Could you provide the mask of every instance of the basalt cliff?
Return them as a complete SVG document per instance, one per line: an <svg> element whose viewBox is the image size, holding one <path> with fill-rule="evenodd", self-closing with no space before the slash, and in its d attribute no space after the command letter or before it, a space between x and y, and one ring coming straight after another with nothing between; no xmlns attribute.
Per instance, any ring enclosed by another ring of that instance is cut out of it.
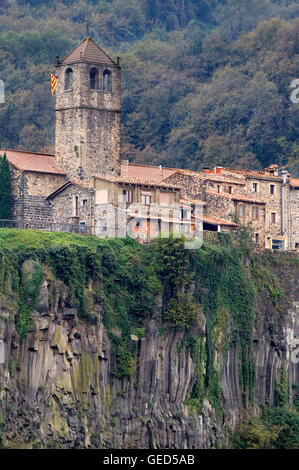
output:
<svg viewBox="0 0 299 470"><path fill-rule="evenodd" d="M261 404L273 406L277 387L282 384L282 366L287 372L287 398L290 406L294 399L294 387L299 381L299 369L296 359L299 319L299 262L297 254L277 253L254 254L245 242L237 247L228 236L218 236L197 251L185 250L182 240L159 240L147 247L130 240L106 240L68 235L3 230L0 239L0 433L2 446L10 448L154 448L187 449L229 446L229 436L248 415L259 414Z"/></svg>

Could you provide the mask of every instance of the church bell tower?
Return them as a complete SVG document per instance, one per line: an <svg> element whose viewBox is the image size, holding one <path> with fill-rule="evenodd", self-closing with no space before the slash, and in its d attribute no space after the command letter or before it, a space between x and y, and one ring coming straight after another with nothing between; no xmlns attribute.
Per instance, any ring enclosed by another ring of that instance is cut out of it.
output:
<svg viewBox="0 0 299 470"><path fill-rule="evenodd" d="M56 74L58 81L56 89L56 118L55 153L58 166L67 173L68 179L88 179L94 174L100 173L114 175L118 175L120 171L120 141L121 119L121 70L119 64L113 61L88 35L84 40L60 61L57 58Z"/></svg>

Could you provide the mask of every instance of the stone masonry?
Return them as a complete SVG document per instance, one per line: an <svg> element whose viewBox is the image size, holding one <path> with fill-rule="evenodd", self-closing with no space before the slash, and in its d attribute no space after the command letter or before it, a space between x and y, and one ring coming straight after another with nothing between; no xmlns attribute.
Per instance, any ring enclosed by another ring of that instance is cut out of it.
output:
<svg viewBox="0 0 299 470"><path fill-rule="evenodd" d="M65 171L70 179L87 179L95 173L119 174L120 168L121 91L121 71L119 65L115 63L107 56L100 49L88 36L84 41L61 61L56 68L56 74L58 78L58 84L56 90L56 123L55 152L58 166ZM109 86L105 89L104 76L109 76ZM96 78L95 83L91 84L91 75L94 71ZM73 77L67 82L67 75Z"/></svg>

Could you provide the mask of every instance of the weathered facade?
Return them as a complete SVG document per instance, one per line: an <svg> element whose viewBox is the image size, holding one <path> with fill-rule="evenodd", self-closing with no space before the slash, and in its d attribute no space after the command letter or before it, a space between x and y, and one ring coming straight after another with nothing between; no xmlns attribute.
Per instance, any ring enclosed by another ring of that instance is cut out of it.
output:
<svg viewBox="0 0 299 470"><path fill-rule="evenodd" d="M87 179L93 174L98 172L110 174L118 174L120 166L120 150L121 76L120 66L111 59L91 38L87 37L61 61L57 63L56 72L59 81L56 90L56 119L55 152L58 166L64 170L70 179Z"/></svg>
<svg viewBox="0 0 299 470"><path fill-rule="evenodd" d="M136 238L147 238L149 234L158 235L166 222L173 224L173 218L179 219L180 213L180 188L171 184L103 175L95 175L88 181L72 180L67 182L47 197L53 209L53 218L56 224L60 223L65 225L74 224L79 225L79 231L83 232L86 226L88 232L94 233L100 236L124 236L128 233Z"/></svg>
<svg viewBox="0 0 299 470"><path fill-rule="evenodd" d="M51 207L46 198L49 192L65 181L65 173L56 167L55 162L55 157L51 155L44 155L18 151L4 150L7 156L10 165L12 185L12 210L13 218L25 226L28 225L34 228L44 228L49 227L53 221Z"/></svg>
<svg viewBox="0 0 299 470"><path fill-rule="evenodd" d="M183 197L199 198L206 203L205 213L206 217L223 218L227 221L235 221L251 229L254 243L260 248L267 248L277 250L299 249L299 203L298 194L299 180L292 178L285 170L279 176L278 165L271 165L263 171L249 170L239 170L217 167L213 170L206 169L202 172L195 172L187 170L176 170L171 168L149 167L124 162L121 166L121 174L130 176L150 174L154 180L169 182L180 186Z"/></svg>
<svg viewBox="0 0 299 470"><path fill-rule="evenodd" d="M290 242L289 247L293 250L299 250L299 179L291 178L290 180L289 203L289 224Z"/></svg>
<svg viewBox="0 0 299 470"><path fill-rule="evenodd" d="M224 169L223 172L230 175L238 173L245 177L245 189L246 193L257 200L266 203L264 218L262 225L264 232L265 242L264 247L272 249L289 249L290 245L289 240L290 236L289 223L289 200L290 182L286 171L282 176L278 176L278 169L277 165L272 165L263 172L259 171L244 170L244 171Z"/></svg>

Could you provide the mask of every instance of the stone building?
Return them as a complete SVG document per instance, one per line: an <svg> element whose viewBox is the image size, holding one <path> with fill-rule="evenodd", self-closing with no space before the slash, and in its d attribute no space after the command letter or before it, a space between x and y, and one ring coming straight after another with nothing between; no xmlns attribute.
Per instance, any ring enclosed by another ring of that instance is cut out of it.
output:
<svg viewBox="0 0 299 470"><path fill-rule="evenodd" d="M71 180L87 180L93 173L119 174L120 168L120 151L121 73L119 64L113 61L88 35L83 41L61 60L57 59L57 68L58 84L56 90L56 108L55 156L29 152L3 149L0 154L5 152L11 169L13 198L12 205L13 218L21 224L36 228L47 228L59 219L53 212L48 195ZM63 210L60 217L64 219Z"/></svg>
<svg viewBox="0 0 299 470"><path fill-rule="evenodd" d="M56 73L58 80L56 91L56 119L55 152L58 167L65 171L70 179L87 179L96 172L114 174L119 174L120 162L121 98L121 70L119 64L113 61L88 35L83 41L61 60L57 59Z"/></svg>
<svg viewBox="0 0 299 470"><path fill-rule="evenodd" d="M265 241L263 245L267 248L284 250L290 248L289 213L289 204L290 182L286 171L279 177L277 165L272 165L263 171L247 170L242 170L222 169L224 175L239 175L245 178L245 190L247 194L259 201L265 203L265 212L261 223L264 233Z"/></svg>
<svg viewBox="0 0 299 470"><path fill-rule="evenodd" d="M41 228L48 227L52 222L52 212L50 206L46 199L47 194L62 184L66 180L66 176L65 172L58 168L56 164L55 156L22 151L8 150L3 149L1 152L5 152L10 166L12 185L12 211L13 219L17 221L22 225L28 224L34 228Z"/></svg>
<svg viewBox="0 0 299 470"><path fill-rule="evenodd" d="M278 166L274 164L262 171L250 170L240 170L217 167L213 170L206 169L202 172L195 172L187 170L139 165L123 162L121 166L121 173L129 176L150 174L153 179L170 182L181 187L182 196L192 198L198 198L205 202L205 217L221 218L226 222L237 222L250 228L252 232L254 244L261 248L267 248L276 250L299 249L299 202L298 179L292 178L285 170L279 175ZM224 225L216 228L223 231ZM232 224L229 229L236 229ZM209 227L205 223L203 227Z"/></svg>
<svg viewBox="0 0 299 470"><path fill-rule="evenodd" d="M126 236L128 232L136 238L147 238L151 233L154 237L163 230L163 225L170 224L170 232L174 222L179 221L180 213L180 188L170 183L158 182L143 179L104 175L92 175L91 180L72 180L67 182L50 194L47 199L51 203L53 214L53 221L66 227L76 223L79 227L80 232L91 232L101 236Z"/></svg>
<svg viewBox="0 0 299 470"><path fill-rule="evenodd" d="M299 179L290 178L289 204L289 229L290 237L289 248L293 250L299 250Z"/></svg>

